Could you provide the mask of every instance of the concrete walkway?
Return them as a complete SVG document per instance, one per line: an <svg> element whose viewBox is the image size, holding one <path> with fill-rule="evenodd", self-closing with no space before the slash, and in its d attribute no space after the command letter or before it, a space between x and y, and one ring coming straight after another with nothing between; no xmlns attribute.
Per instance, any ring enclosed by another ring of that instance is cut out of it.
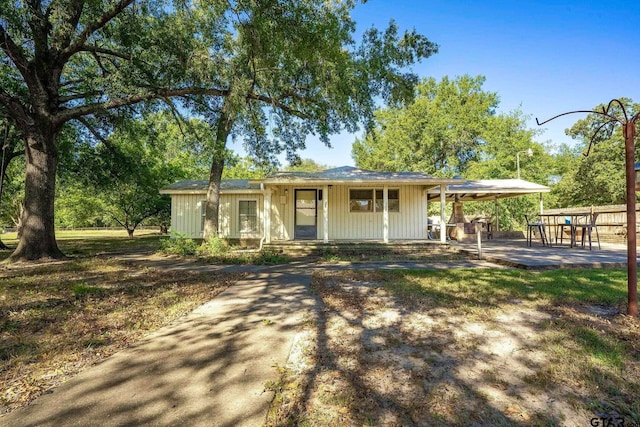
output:
<svg viewBox="0 0 640 427"><path fill-rule="evenodd" d="M260 273L250 273L248 277L230 287L213 300L172 324L159 330L132 347L118 353L37 399L32 404L0 418L0 426L127 426L150 425L225 426L259 426L263 424L273 393L264 390L266 381L278 379L275 367L286 362L296 331L314 302L307 291L310 275L264 270Z"/></svg>

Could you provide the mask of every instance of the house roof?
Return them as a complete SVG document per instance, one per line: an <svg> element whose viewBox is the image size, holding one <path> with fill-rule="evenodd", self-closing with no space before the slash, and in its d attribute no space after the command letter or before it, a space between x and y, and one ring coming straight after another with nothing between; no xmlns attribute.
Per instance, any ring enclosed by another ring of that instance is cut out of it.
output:
<svg viewBox="0 0 640 427"><path fill-rule="evenodd" d="M545 193L550 191L550 187L519 179L497 179L495 180L473 180L458 184L447 185L445 192L446 198L449 200L457 198L462 201L476 201L493 200L497 198L512 197L522 195L538 193ZM439 188L435 188L428 191L428 200L439 199L440 195Z"/></svg>
<svg viewBox="0 0 640 427"><path fill-rule="evenodd" d="M429 200L440 199L439 184L446 184L446 199L450 201L457 198L462 201L474 201L493 200L497 198L511 197L528 194L550 192L549 187L523 180L515 179L482 180L468 181L460 179L435 178L428 174L417 172L376 172L347 166L316 172L278 172L260 180L221 180L221 193L257 193L261 191L261 186L265 184L299 184L303 185L318 184L369 184L373 183L382 184L419 184L430 188L427 193ZM160 194L203 194L207 192L208 180L183 180L170 185L160 190Z"/></svg>
<svg viewBox="0 0 640 427"><path fill-rule="evenodd" d="M266 179L253 182L262 182L266 184L281 184L302 183L306 184L315 183L362 183L379 182L399 184L402 183L416 183L437 185L451 183L451 184L464 182L459 179L437 178L425 173L417 172L377 172L349 166L345 166L317 172L278 172L269 176Z"/></svg>
<svg viewBox="0 0 640 427"><path fill-rule="evenodd" d="M199 194L206 193L208 188L208 180L182 180L161 189L160 194ZM226 179L221 181L221 191L226 193L243 192L255 192L260 191L260 187L259 183L253 183L248 180L232 179Z"/></svg>

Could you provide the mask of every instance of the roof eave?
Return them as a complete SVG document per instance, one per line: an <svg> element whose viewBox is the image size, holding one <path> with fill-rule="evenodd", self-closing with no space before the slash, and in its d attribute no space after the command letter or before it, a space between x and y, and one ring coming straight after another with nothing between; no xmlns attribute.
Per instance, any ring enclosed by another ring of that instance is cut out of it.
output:
<svg viewBox="0 0 640 427"><path fill-rule="evenodd" d="M171 195L176 194L182 195L205 194L207 193L207 189L191 189L187 190L171 189L161 189L159 194L167 194ZM224 189L220 191L220 194L262 194L262 190L258 189Z"/></svg>
<svg viewBox="0 0 640 427"><path fill-rule="evenodd" d="M331 179L299 179L293 180L289 179L285 180L277 180L277 179L257 181L251 181L252 184L263 183L266 185L342 185L356 184L377 185L385 184L386 185L397 185L401 184L406 185L428 185L430 184L435 186L443 184L445 185L458 184L465 181L449 179L387 179L381 178L379 179L351 179L347 180Z"/></svg>

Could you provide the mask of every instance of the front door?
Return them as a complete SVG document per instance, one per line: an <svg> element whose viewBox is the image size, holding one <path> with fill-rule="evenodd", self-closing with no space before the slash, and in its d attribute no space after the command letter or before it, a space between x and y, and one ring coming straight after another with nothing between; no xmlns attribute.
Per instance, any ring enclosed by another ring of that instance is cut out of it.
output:
<svg viewBox="0 0 640 427"><path fill-rule="evenodd" d="M295 218L294 237L296 240L301 239L317 239L317 189L307 190L297 189L299 190L295 190Z"/></svg>

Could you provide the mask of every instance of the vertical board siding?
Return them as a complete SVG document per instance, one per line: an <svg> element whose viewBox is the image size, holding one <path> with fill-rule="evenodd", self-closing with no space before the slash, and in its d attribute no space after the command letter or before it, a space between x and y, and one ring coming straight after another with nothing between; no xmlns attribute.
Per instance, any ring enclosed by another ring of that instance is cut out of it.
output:
<svg viewBox="0 0 640 427"><path fill-rule="evenodd" d="M383 240L383 212L368 213L349 212L349 190L355 188L370 189L375 187L368 185L348 186L344 185L334 185L329 191L329 238L334 240L351 239ZM397 186L389 185L389 189L400 189L399 212L389 212L389 239L426 239L426 233L424 225L425 209L423 205L423 191L421 186ZM382 189L383 184L381 183L374 188Z"/></svg>
<svg viewBox="0 0 640 427"><path fill-rule="evenodd" d="M328 197L329 211L329 240L383 240L383 212L369 213L349 212L349 189L357 188L366 189L376 188L381 190L383 183L374 187L370 185L333 185L322 197ZM237 238L261 238L264 224L264 196L257 194L222 194L220 204L220 229L222 237ZM389 238L393 240L406 239L426 239L425 219L426 215L423 187L407 185L397 186L389 185L389 189L400 189L399 212L389 212ZM295 212L294 195L296 189L322 189L316 186L302 186L282 185L273 187L271 210L271 228L272 240L293 240ZM184 195L180 194L172 194L171 217L172 231L180 232L191 238L202 238L200 211L200 202L206 198L205 193ZM238 221L238 204L239 200L256 200L258 204L258 231L254 233L240 233ZM318 200L317 239L323 239L323 216L322 203Z"/></svg>
<svg viewBox="0 0 640 427"><path fill-rule="evenodd" d="M426 213L424 196L424 192L421 186L400 186L400 212L397 213L389 212L389 224L390 230L389 235L390 239L426 239Z"/></svg>
<svg viewBox="0 0 640 427"><path fill-rule="evenodd" d="M222 194L220 198L219 222L220 236L228 238L260 238L262 235L263 223L263 194ZM171 205L171 231L183 234L190 238L202 238L201 221L201 202L206 199L206 194L173 194ZM256 200L258 205L258 228L257 232L251 233L240 233L238 219L238 200Z"/></svg>

